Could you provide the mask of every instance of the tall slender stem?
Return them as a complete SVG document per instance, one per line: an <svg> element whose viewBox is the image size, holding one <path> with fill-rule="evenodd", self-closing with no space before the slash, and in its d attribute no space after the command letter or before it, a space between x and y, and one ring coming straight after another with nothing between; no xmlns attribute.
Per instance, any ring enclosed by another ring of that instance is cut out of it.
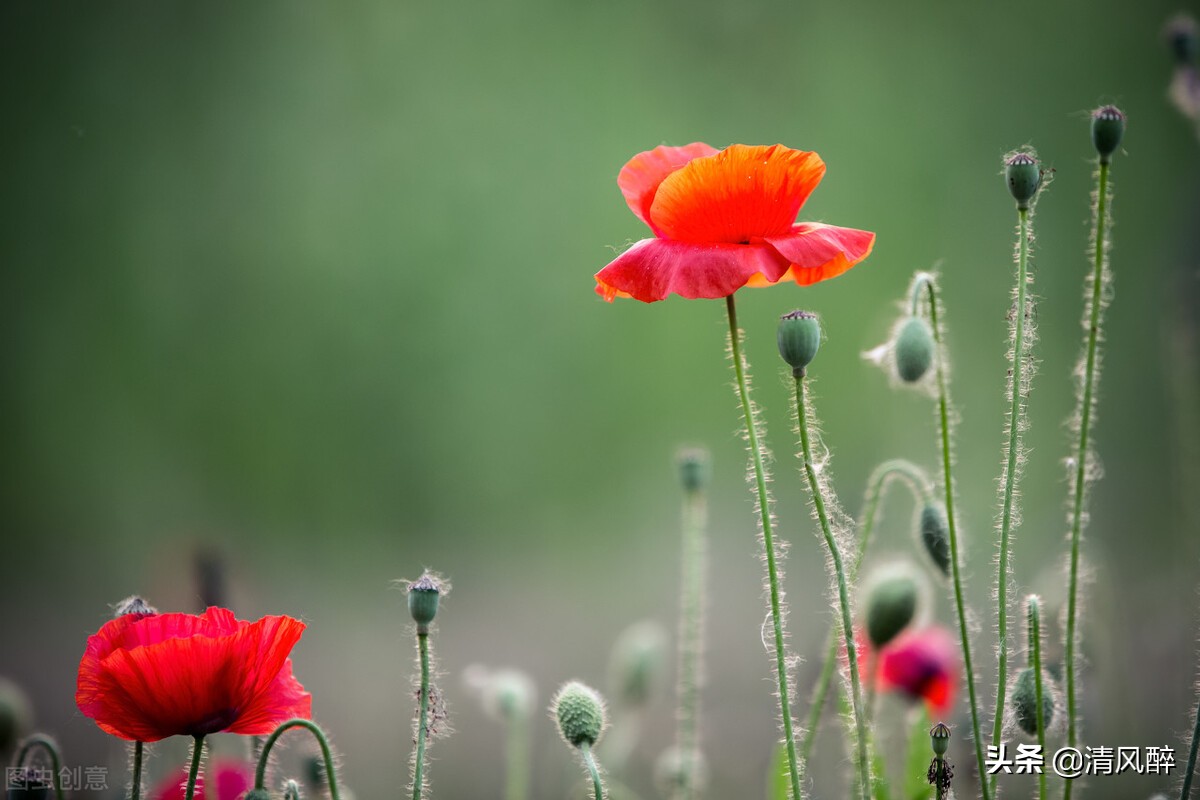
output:
<svg viewBox="0 0 1200 800"><path fill-rule="evenodd" d="M271 751L282 734L291 729L299 727L307 730L316 738L322 754L326 771L326 781L329 788L330 800L340 800L334 761L327 737L321 728L310 720L295 718L281 723L264 741L258 758L255 779L255 789L262 790L265 785L266 771Z"/></svg>
<svg viewBox="0 0 1200 800"><path fill-rule="evenodd" d="M506 779L505 800L527 800L529 793L529 727L525 714L515 716L509 724L506 751Z"/></svg>
<svg viewBox="0 0 1200 800"><path fill-rule="evenodd" d="M685 800L695 797L695 779L698 756L700 662L703 646L703 616L706 509L705 497L702 489L694 488L686 492L683 511L682 595L678 697L678 745L680 756L683 760L677 796Z"/></svg>
<svg viewBox="0 0 1200 800"><path fill-rule="evenodd" d="M804 470L807 477L811 496L826 545L829 550L836 578L841 619L849 669L851 702L856 730L856 747L861 795L866 800L871 796L870 770L864 702L859 673L857 648L850 611L849 593L842 555L829 521L823 490L818 478L812 456L804 378L798 375L795 379L795 399Z"/></svg>
<svg viewBox="0 0 1200 800"><path fill-rule="evenodd" d="M185 792L185 800L193 800L200 766L202 760L204 743L204 735L199 735L194 737L191 762Z"/></svg>
<svg viewBox="0 0 1200 800"><path fill-rule="evenodd" d="M937 293L932 276L923 274L914 282L913 293L915 297L923 285L928 295L930 312L930 322L937 348L936 369L943 480L951 556L952 578L970 705L973 737L983 800L990 800L991 794L987 779L982 740L968 625L962 585L952 473L951 440L948 387L945 364L945 345L939 323Z"/></svg>
<svg viewBox="0 0 1200 800"><path fill-rule="evenodd" d="M1028 246L1028 208L1022 208L1018 210L1019 222L1018 269L1012 358L1010 366L1011 388L1006 459L1001 488L1003 497L997 578L998 632L997 650L998 658L996 703L992 742L997 747L1001 742L1006 692L1009 642L1007 626L1010 540L1012 528L1017 464L1020 454L1021 407L1025 383L1025 336ZM991 786L995 787L996 775L990 777Z"/></svg>
<svg viewBox="0 0 1200 800"><path fill-rule="evenodd" d="M428 722L430 691L430 674L428 632L417 632L421 673L419 693L419 709L412 795L413 800L420 800L424 790L424 767Z"/></svg>
<svg viewBox="0 0 1200 800"><path fill-rule="evenodd" d="M912 463L902 459L893 459L882 463L870 475L864 501L864 508L853 572L857 574L865 556L869 542L873 534L878 510L884 489L893 477L903 477L920 501L929 500L930 489L927 478L921 470ZM823 667L813 693L806 725L801 734L800 757L803 764L809 761L823 713L836 664L838 643L836 627L834 623L827 634Z"/></svg>
<svg viewBox="0 0 1200 800"><path fill-rule="evenodd" d="M734 297L730 294L726 299L731 352L734 365L738 392L741 403L754 472L762 533L768 570L769 598L772 621L778 696L793 800L802 800L800 768L798 764L790 705L790 698L784 644L784 635L777 560L763 455L758 436L755 410L750 399L740 341L741 333L738 327Z"/></svg>
<svg viewBox="0 0 1200 800"><path fill-rule="evenodd" d="M594 793L594 800L604 800L604 793L598 767L595 760L593 753L589 744L585 740L579 746L584 762L592 778Z"/></svg>
<svg viewBox="0 0 1200 800"><path fill-rule="evenodd" d="M130 800L140 800L142 785L142 771L144 751L144 742L137 740L134 744L132 764L132 773L130 793Z"/></svg>
<svg viewBox="0 0 1200 800"><path fill-rule="evenodd" d="M1189 750L1189 754L1181 788L1181 800L1188 800L1192 782L1196 768L1198 748L1200 750L1200 703L1195 710L1195 722Z"/></svg>
<svg viewBox="0 0 1200 800"><path fill-rule="evenodd" d="M1078 589L1079 555L1086 487L1089 438L1096 377L1100 322L1103 299L1107 212L1109 164L1102 159L1099 166L1095 244L1083 386L1079 412L1079 440L1075 458L1074 493L1071 511L1071 532L1068 601L1065 647L1065 658L1067 717L1067 746L1075 747L1077 743L1076 690L1076 637ZM1070 800L1073 780L1064 781L1064 800Z"/></svg>
<svg viewBox="0 0 1200 800"><path fill-rule="evenodd" d="M1036 710L1037 736L1040 750L1044 755L1046 751L1045 736L1045 726L1043 702L1044 691L1041 655L1040 604L1036 596L1030 596L1028 600L1028 608L1027 612L1031 665L1034 670ZM1045 769L1039 771L1039 800L1045 800L1047 791Z"/></svg>

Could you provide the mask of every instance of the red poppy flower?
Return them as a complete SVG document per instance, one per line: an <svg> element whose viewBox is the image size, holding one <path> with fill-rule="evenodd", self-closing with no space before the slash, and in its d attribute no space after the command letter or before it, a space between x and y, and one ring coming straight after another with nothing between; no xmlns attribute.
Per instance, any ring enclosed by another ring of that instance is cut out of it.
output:
<svg viewBox="0 0 1200 800"><path fill-rule="evenodd" d="M935 716L944 716L953 704L962 670L959 655L958 640L944 627L932 626L919 630L905 630L879 652L878 679L881 689L898 689L914 699L923 699Z"/></svg>
<svg viewBox="0 0 1200 800"><path fill-rule="evenodd" d="M653 302L674 293L685 298L723 298L745 285L764 286L787 280L806 285L837 276L869 256L876 236L870 232L816 223L795 223L798 211L824 175L826 165L816 153L794 150L781 145L763 146L732 145L721 152L702 142L679 147L661 146L633 157L620 172L617 181L633 213L650 227L656 238L642 239L596 274L596 291L609 301L618 296Z"/></svg>
<svg viewBox="0 0 1200 800"><path fill-rule="evenodd" d="M198 779L195 787L194 800L238 800L253 786L254 770L252 766L238 761L216 761L207 767L207 779L203 776ZM188 769L182 769L159 782L149 794L150 800L184 800L186 793L186 785L188 778Z"/></svg>
<svg viewBox="0 0 1200 800"><path fill-rule="evenodd" d="M76 701L80 710L106 732L128 740L155 741L174 735L200 736L221 731L245 734L269 734L279 723L293 717L311 718L311 697L293 676L289 654L306 625L287 616L267 616L253 623L237 620L229 610L213 607L201 615L174 613L145 615L128 614L107 622L89 641L79 667Z"/></svg>

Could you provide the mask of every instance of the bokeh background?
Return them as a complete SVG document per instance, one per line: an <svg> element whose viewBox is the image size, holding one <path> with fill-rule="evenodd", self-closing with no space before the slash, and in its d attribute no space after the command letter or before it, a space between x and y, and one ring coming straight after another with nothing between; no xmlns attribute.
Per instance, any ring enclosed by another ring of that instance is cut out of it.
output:
<svg viewBox="0 0 1200 800"><path fill-rule="evenodd" d="M612 641L641 618L674 628L680 495L672 459L681 443L712 449L710 655L704 736L716 798L759 798L774 736L757 550L719 301L601 302L590 276L645 230L623 204L614 176L630 155L661 143L779 142L820 152L830 169L801 216L879 232L873 257L843 277L815 287L745 290L737 298L772 446L781 530L791 544L787 585L801 696L807 697L829 621L821 549L804 507L773 334L776 316L799 305L823 314L828 337L813 371L836 490L856 515L867 474L880 459L905 456L933 470L935 441L930 398L897 390L859 354L885 340L913 270L942 271L958 408L958 479L984 698L992 694L993 538L1015 214L999 173L1006 150L1032 143L1056 176L1038 208L1035 262L1039 343L1015 563L1016 592L1041 591L1054 611L1064 598L1065 469L1082 310L1092 169L1087 111L1116 101L1131 121L1115 167L1114 285L1096 439L1106 475L1092 494L1083 704L1086 739L1100 745L1183 745L1192 703L1197 600L1196 343L1200 146L1164 96L1172 64L1159 36L1174 3L1107 0L989 4L842 2L351 2L347 3L5 3L0 8L2 370L0 673L26 687L40 726L61 738L69 764L110 764L114 791L124 782L123 750L74 708L77 658L116 600L137 591L165 610L197 610L194 553L205 548L225 559L229 604L243 617L286 612L309 622L294 663L344 756L344 779L363 799L397 793L407 781L413 652L403 595L390 582L433 566L452 579L436 642L456 734L434 746L431 779L440 798L499 797L500 732L461 684L468 664L521 667L537 678L543 706L558 682L575 676L603 688ZM662 693L623 779L648 798L653 760L672 739L669 663ZM539 715L534 752L539 798L568 796L578 768ZM834 735L824 736L812 772L817 796L837 797L849 765ZM900 492L888 497L879 553L910 553L911 503ZM1146 797L1172 778L1092 778L1088 797ZM970 773L964 701L958 702L954 759ZM158 747L152 773L182 764L181 742ZM1058 658L1061 629L1050 626L1049 658Z"/></svg>

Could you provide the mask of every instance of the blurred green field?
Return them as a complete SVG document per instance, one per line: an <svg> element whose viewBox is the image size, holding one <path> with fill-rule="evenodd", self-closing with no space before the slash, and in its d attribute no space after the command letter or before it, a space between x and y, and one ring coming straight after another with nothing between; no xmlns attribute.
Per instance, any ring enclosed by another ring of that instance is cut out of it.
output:
<svg viewBox="0 0 1200 800"><path fill-rule="evenodd" d="M1087 112L1103 101L1120 104L1131 121L1113 170L1115 300L1110 308L1096 441L1106 474L1093 495L1085 552L1094 578L1085 612L1084 733L1096 745L1182 745L1192 705L1199 548L1196 497L1200 146L1164 97L1171 63L1158 35L1174 4L1113 0L1006 3L558 2L5 3L0 9L3 189L0 195L1 521L6 549L0 601L0 672L30 689L40 724L61 738L71 764L124 764L123 751L74 708L74 678L85 641L120 597L140 591L162 609L194 610L191 552L204 543L227 554L233 607L243 617L289 612L311 625L294 654L297 674L344 755L344 777L360 798L380 797L406 784L413 656L402 595L388 583L433 566L453 579L436 640L456 734L432 750L436 797L497 797L498 731L461 687L469 663L522 667L537 677L544 702L570 676L603 686L610 644L630 622L649 617L672 629L677 605L678 493L672 457L681 443L706 444L714 453L709 687L703 703L715 798L759 798L773 738L768 662L760 643L760 571L719 301L601 302L590 276L645 230L623 203L614 178L629 156L662 143L779 143L820 152L829 170L801 217L877 231L875 254L842 278L816 286L744 290L737 299L773 449L780 529L791 544L787 585L802 699L814 677L828 621L822 551L805 511L774 337L775 318L798 305L821 313L829 337L812 372L835 484L848 511L857 514L865 477L879 460L902 456L934 469L934 428L928 397L895 390L859 353L883 342L913 270L937 266L943 278L958 408L958 474L985 698L992 682L993 521L1004 409L1005 336L1016 216L1000 175L1004 152L1031 143L1056 175L1038 207L1034 263L1039 343L1015 562L1017 594L1038 590L1055 613L1063 599L1067 433L1080 340L1092 165ZM543 719L534 746L539 798L563 797L578 771ZM627 780L648 795L650 766L673 734L667 691ZM832 736L820 742L814 796L835 797L848 764ZM905 552L912 510L899 494L886 503L881 552ZM1169 779L1092 778L1088 798L1147 797ZM1060 628L1050 625L1048 658L1059 658ZM965 735L951 754L969 772ZM172 766L169 746L151 769Z"/></svg>

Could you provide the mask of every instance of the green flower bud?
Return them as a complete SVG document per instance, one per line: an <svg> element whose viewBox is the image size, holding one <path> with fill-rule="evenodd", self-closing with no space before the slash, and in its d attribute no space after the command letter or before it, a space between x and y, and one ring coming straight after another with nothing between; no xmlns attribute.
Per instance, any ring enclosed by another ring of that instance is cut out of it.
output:
<svg viewBox="0 0 1200 800"><path fill-rule="evenodd" d="M1125 127L1126 117L1116 106L1107 105L1097 109L1092 113L1091 130L1092 141L1099 155L1101 163L1109 163L1112 153L1116 151L1122 139Z"/></svg>
<svg viewBox="0 0 1200 800"><path fill-rule="evenodd" d="M1025 733L1031 736L1038 735L1036 691L1036 674L1033 668L1026 668L1018 675L1012 690L1011 701L1016 723ZM1046 729L1051 726L1054 716L1054 704L1049 691L1048 681L1043 677L1042 717Z"/></svg>
<svg viewBox="0 0 1200 800"><path fill-rule="evenodd" d="M914 316L907 319L899 329L894 341L894 356L898 376L906 383L914 383L920 380L928 371L933 361L935 350L935 344L933 332L929 324L922 318Z"/></svg>
<svg viewBox="0 0 1200 800"><path fill-rule="evenodd" d="M921 509L919 521L919 537L924 550L943 575L949 576L951 571L951 558L948 522L944 508L939 503L928 503Z"/></svg>
<svg viewBox="0 0 1200 800"><path fill-rule="evenodd" d="M667 635L660 625L651 621L644 621L633 624L621 633L613 647L609 670L610 686L620 707L640 707L646 705L651 699L661 681L667 662Z"/></svg>
<svg viewBox="0 0 1200 800"><path fill-rule="evenodd" d="M931 729L929 733L931 741L931 747L936 756L943 757L948 750L949 742L951 734L950 729L943 722L937 722Z"/></svg>
<svg viewBox="0 0 1200 800"><path fill-rule="evenodd" d="M295 780L290 779L285 782L284 789L284 800L301 800L300 788L299 785Z"/></svg>
<svg viewBox="0 0 1200 800"><path fill-rule="evenodd" d="M554 696L551 707L552 715L556 720L563 739L571 746L578 747L584 744L593 745L598 741L606 724L606 716L603 700L596 691L576 680L564 685Z"/></svg>
<svg viewBox="0 0 1200 800"><path fill-rule="evenodd" d="M817 316L805 311L796 310L782 316L777 333L779 352L784 361L792 367L793 375L798 378L804 376L806 367L811 363L818 351L821 339L820 325Z"/></svg>
<svg viewBox="0 0 1200 800"><path fill-rule="evenodd" d="M427 571L418 579L409 584L407 597L410 614L418 627L418 633L428 632L428 626L434 619L437 613L442 589L440 581L431 573Z"/></svg>
<svg viewBox="0 0 1200 800"><path fill-rule="evenodd" d="M688 448L680 451L677 458L682 484L686 492L696 492L704 489L708 482L710 474L710 459L708 451L702 448Z"/></svg>
<svg viewBox="0 0 1200 800"><path fill-rule="evenodd" d="M242 797L242 800L271 800L269 792L265 788L261 789L256 788L251 790Z"/></svg>
<svg viewBox="0 0 1200 800"><path fill-rule="evenodd" d="M903 561L885 566L867 581L866 602L866 628L869 639L876 648L881 648L893 639L912 622L921 604L922 587L916 571Z"/></svg>
<svg viewBox="0 0 1200 800"><path fill-rule="evenodd" d="M1030 200L1035 196L1041 181L1041 171L1037 161L1030 153L1019 152L1007 158L1005 163L1006 169L1006 178L1009 189L1020 210L1028 209Z"/></svg>
<svg viewBox="0 0 1200 800"><path fill-rule="evenodd" d="M326 772L324 758L316 753L308 753L302 760L302 774L308 787L319 792L324 788L326 781Z"/></svg>

